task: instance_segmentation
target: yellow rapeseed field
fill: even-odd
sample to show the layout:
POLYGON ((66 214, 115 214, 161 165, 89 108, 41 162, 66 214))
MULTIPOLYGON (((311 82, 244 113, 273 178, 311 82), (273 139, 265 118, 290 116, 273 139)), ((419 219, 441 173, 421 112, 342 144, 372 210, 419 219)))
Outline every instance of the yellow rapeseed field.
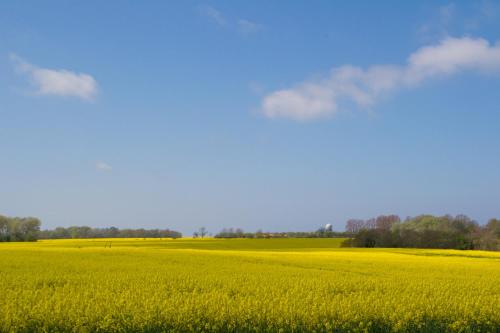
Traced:
POLYGON ((0 332, 66 331, 81 332, 189 332, 442 332, 500 332, 500 253, 474 251, 393 249, 339 249, 340 239, 276 239, 204 240, 186 239, 170 240, 41 240, 35 243, 0 243, 0 332))

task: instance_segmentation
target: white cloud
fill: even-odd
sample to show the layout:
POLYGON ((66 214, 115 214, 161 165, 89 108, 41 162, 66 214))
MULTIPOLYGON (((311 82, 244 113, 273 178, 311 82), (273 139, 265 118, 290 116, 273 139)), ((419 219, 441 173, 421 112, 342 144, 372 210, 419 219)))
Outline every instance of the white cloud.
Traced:
POLYGON ((202 5, 197 7, 200 14, 209 18, 219 25, 221 26, 225 26, 227 22, 226 21, 223 14, 218 10, 213 7, 206 5, 202 5))
POLYGON ((436 45, 422 47, 408 57, 407 65, 374 65, 365 69, 349 65, 339 67, 332 70, 329 76, 319 80, 308 80, 298 84, 292 88, 275 91, 265 96, 262 101, 261 112, 268 117, 273 118, 280 117, 301 120, 313 119, 330 116, 339 111, 341 103, 353 103, 360 107, 367 107, 373 105, 382 96, 403 87, 412 88, 432 78, 447 76, 463 71, 474 71, 485 73, 500 72, 500 44, 490 44, 486 39, 466 37, 462 38, 446 38, 436 45))
POLYGON ((104 171, 110 171, 114 168, 108 164, 104 162, 100 161, 98 161, 95 166, 97 170, 104 171))
POLYGON ((75 97, 86 100, 92 100, 96 97, 98 90, 98 86, 96 80, 90 75, 82 73, 76 73, 68 70, 60 69, 53 69, 41 68, 31 64, 14 54, 11 54, 10 57, 19 72, 28 75, 32 84, 35 88, 37 94, 44 95, 66 96, 75 97))
POLYGON ((237 22, 238 25, 238 29, 244 34, 249 34, 257 32, 263 29, 265 27, 264 26, 258 23, 243 19, 239 19, 237 22))

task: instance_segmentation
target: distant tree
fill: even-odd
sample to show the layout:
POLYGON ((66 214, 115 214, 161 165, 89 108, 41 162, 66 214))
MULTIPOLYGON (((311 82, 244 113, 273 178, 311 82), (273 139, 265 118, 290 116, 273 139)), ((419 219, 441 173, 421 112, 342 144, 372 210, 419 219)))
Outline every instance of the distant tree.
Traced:
POLYGON ((36 241, 38 237, 38 234, 40 230, 41 222, 37 218, 29 217, 30 218, 25 218, 20 220, 19 227, 20 231, 23 235, 23 240, 28 241, 36 241))
POLYGON ((400 217, 396 215, 381 215, 376 218, 375 223, 375 228, 381 230, 391 230, 393 226, 401 221, 400 217))
POLYGON ((367 220, 366 220, 364 224, 364 229, 369 229, 369 230, 378 228, 377 227, 377 223, 376 218, 371 218, 367 220))
POLYGON ((492 218, 494 219, 490 219, 486 226, 486 229, 491 232, 498 237, 500 237, 500 219, 498 219, 492 218))
POLYGON ((76 238, 177 238, 182 237, 182 234, 176 231, 165 229, 153 229, 147 230, 142 228, 140 229, 120 229, 116 227, 104 228, 93 228, 86 226, 73 226, 68 228, 58 227, 53 230, 44 230, 39 233, 41 239, 76 238))
POLYGON ((36 241, 39 235, 41 223, 39 219, 32 217, 23 218, 15 217, 8 217, 0 215, 0 241, 36 241))
POLYGON ((359 219, 351 219, 346 222, 346 226, 345 228, 347 233, 351 234, 355 234, 359 232, 360 230, 364 229, 364 221, 359 219))
POLYGON ((488 223, 482 228, 478 228, 475 233, 473 239, 475 248, 483 250, 500 250, 500 219, 490 219, 488 223))
POLYGON ((371 229, 361 229, 356 235, 351 244, 355 247, 361 247, 372 248, 377 246, 377 236, 375 230, 371 229))
POLYGON ((326 231, 324 227, 320 227, 317 231, 309 232, 264 232, 259 229, 254 233, 250 232, 246 232, 240 228, 223 228, 219 233, 215 234, 214 238, 326 238, 345 237, 346 235, 345 233, 332 231, 326 231))
POLYGON ((119 229, 113 226, 111 227, 110 227, 108 232, 110 237, 113 238, 117 237, 119 234, 119 229))
POLYGON ((383 215, 366 221, 350 220, 346 223, 346 231, 355 236, 347 244, 359 247, 404 247, 427 248, 448 248, 465 250, 470 249, 499 249, 498 221, 493 219, 483 228, 475 221, 464 215, 458 215, 454 217, 449 215, 442 216, 422 215, 406 219, 403 223, 397 215, 383 215))
POLYGON ((207 231, 205 227, 202 227, 200 228, 198 233, 201 238, 203 238, 207 235, 207 231))
POLYGON ((8 241, 10 237, 9 236, 9 220, 7 217, 3 216, 0 215, 0 242, 4 241, 8 241))

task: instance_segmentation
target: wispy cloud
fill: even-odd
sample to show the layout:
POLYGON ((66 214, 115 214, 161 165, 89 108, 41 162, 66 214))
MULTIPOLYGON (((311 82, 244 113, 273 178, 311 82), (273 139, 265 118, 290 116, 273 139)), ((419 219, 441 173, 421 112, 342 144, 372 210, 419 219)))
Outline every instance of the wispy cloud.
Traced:
POLYGON ((481 0, 483 1, 470 2, 467 6, 451 3, 434 8, 428 19, 419 26, 417 30, 417 36, 420 41, 425 42, 434 42, 453 35, 464 35, 478 30, 487 25, 496 24, 500 15, 500 3, 489 0, 481 0))
POLYGON ((104 162, 100 161, 97 161, 95 165, 96 169, 102 171, 111 171, 113 169, 112 166, 104 162))
POLYGON ((226 20, 221 12, 213 7, 206 5, 201 5, 197 7, 199 13, 204 16, 209 18, 210 19, 214 22, 221 26, 225 26, 227 24, 226 20))
POLYGON ((469 13, 463 23, 464 27, 468 30, 472 30, 472 31, 480 29, 483 25, 495 24, 500 16, 500 3, 488 0, 485 0, 480 2, 474 3, 475 7, 472 13, 469 13))
POLYGON ((263 30, 264 26, 261 24, 247 20, 243 19, 239 19, 237 22, 239 31, 244 34, 249 34, 257 32, 263 30))
POLYGON ((435 41, 443 38, 448 37, 450 27, 457 14, 457 10, 454 3, 449 3, 451 4, 444 5, 437 8, 434 13, 428 21, 420 25, 417 32, 419 39, 426 42, 435 41))
POLYGON ((53 69, 41 68, 29 63, 15 54, 11 54, 10 58, 18 72, 28 76, 32 85, 35 87, 35 93, 42 95, 66 96, 75 97, 86 100, 92 100, 96 97, 98 90, 98 86, 96 80, 90 75, 82 73, 76 73, 68 70, 60 69, 53 69))
POLYGON ((236 20, 232 18, 227 19, 223 12, 211 6, 207 5, 198 5, 197 8, 198 13, 203 16, 208 18, 217 25, 223 27, 227 27, 236 30, 245 35, 251 34, 263 30, 264 25, 256 22, 245 19, 240 18, 236 20))
POLYGON ((465 37, 463 38, 446 38, 437 44, 423 47, 419 49, 408 57, 406 65, 374 65, 365 69, 351 65, 347 65, 332 69, 330 75, 319 80, 308 80, 300 83, 292 88, 275 91, 265 96, 262 101, 261 112, 266 116, 272 118, 282 117, 297 120, 307 120, 331 116, 340 110, 343 103, 353 103, 359 107, 368 107, 374 105, 381 96, 401 88, 413 88, 433 78, 449 76, 464 71, 476 71, 482 73, 500 72, 500 44, 490 44, 486 39, 465 37))

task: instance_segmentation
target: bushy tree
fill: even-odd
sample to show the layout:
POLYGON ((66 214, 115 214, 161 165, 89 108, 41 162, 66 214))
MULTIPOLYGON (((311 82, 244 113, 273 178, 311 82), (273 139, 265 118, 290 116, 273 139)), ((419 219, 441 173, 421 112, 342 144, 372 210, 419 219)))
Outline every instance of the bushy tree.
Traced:
POLYGON ((40 228, 41 223, 39 219, 31 217, 24 218, 14 217, 8 217, 0 215, 0 241, 35 241, 38 239, 40 228))
POLYGON ((458 215, 454 217, 449 215, 442 216, 422 215, 406 219, 403 223, 397 215, 386 215, 364 221, 360 220, 348 220, 346 224, 346 232, 354 233, 354 237, 346 244, 357 247, 400 247, 458 249, 477 249, 498 250, 499 248, 500 221, 495 219, 490 220, 487 225, 483 227, 465 215, 458 215))

